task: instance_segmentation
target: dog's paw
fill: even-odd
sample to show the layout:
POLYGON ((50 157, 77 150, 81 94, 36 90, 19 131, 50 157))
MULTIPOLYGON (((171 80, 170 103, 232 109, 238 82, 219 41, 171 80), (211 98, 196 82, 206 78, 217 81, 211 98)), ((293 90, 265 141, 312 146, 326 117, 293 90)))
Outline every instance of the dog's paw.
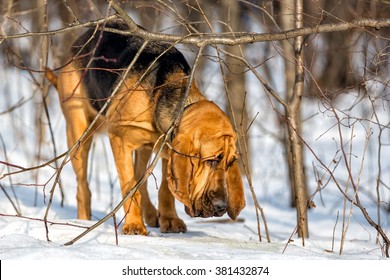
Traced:
POLYGON ((187 228, 184 222, 179 218, 165 217, 167 216, 161 216, 159 219, 160 231, 163 233, 181 233, 179 232, 185 233, 187 230, 187 228))
POLYGON ((145 222, 149 227, 153 227, 158 228, 159 226, 158 211, 154 209, 154 211, 144 212, 144 218, 145 222))
POLYGON ((148 231, 147 231, 145 226, 141 224, 137 224, 131 223, 132 224, 127 224, 123 225, 122 229, 122 233, 126 235, 143 235, 147 236, 148 235, 148 231))

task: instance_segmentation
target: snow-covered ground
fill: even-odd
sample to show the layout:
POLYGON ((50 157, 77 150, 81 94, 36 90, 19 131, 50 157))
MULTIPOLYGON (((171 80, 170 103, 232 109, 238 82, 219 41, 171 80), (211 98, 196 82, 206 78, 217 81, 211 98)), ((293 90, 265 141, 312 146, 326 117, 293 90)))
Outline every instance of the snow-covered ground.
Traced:
MULTIPOLYGON (((95 260, 142 259, 183 259, 209 260, 230 259, 274 260, 373 260, 384 259, 376 232, 366 221, 359 210, 346 202, 346 215, 343 214, 344 199, 337 187, 331 181, 314 199, 316 207, 309 211, 310 238, 305 240, 305 246, 294 233, 296 225, 296 212, 289 207, 289 194, 286 171, 283 158, 283 149, 273 136, 275 121, 266 98, 260 93, 251 110, 261 112, 251 130, 251 139, 253 147, 252 168, 253 183, 257 197, 265 213, 271 241, 267 243, 263 219, 260 224, 262 241, 258 239, 256 214, 248 184, 245 178, 247 205, 236 223, 227 222, 227 218, 217 219, 192 219, 186 216, 180 203, 176 204, 180 215, 187 222, 188 232, 184 234, 161 234, 158 229, 150 228, 150 236, 126 236, 119 234, 117 243, 112 219, 107 222, 72 245, 63 246, 109 212, 120 200, 120 193, 107 140, 104 136, 97 137, 93 154, 90 179, 93 196, 93 221, 76 220, 75 179, 69 163, 61 173, 61 182, 65 195, 65 201, 62 207, 59 189, 55 189, 54 200, 49 212, 48 243, 43 218, 45 213, 55 172, 52 165, 37 170, 6 177, 0 180, 2 189, 0 193, 0 259, 35 260, 60 260, 91 259, 95 260), (344 216, 346 231, 342 254, 340 255, 342 228, 344 216), (13 204, 20 210, 22 217, 17 217, 13 204)), ((1 79, 5 81, 13 79, 12 83, 1 84, 0 93, 0 111, 0 160, 20 167, 30 167, 50 160, 53 156, 50 134, 46 129, 45 141, 41 149, 37 145, 34 121, 35 110, 40 108, 40 93, 34 90, 28 75, 14 75, 10 69, 0 71, 1 79), (23 104, 19 108, 5 112, 19 104, 23 104), (36 158, 39 149, 42 156, 41 160, 36 158)), ((346 141, 352 139, 347 146, 353 150, 349 155, 355 177, 361 187, 361 199, 373 219, 377 221, 375 175, 375 146, 364 152, 366 130, 373 130, 372 142, 379 131, 375 126, 368 127, 358 124, 343 127, 346 141)), ((311 101, 304 104, 304 127, 305 139, 316 154, 332 170, 335 163, 331 160, 340 158, 339 136, 330 113, 311 101)), ((58 155, 66 150, 65 126, 54 90, 50 94, 49 109, 58 155)), ((312 192, 316 189, 315 170, 320 178, 324 172, 315 160, 311 152, 307 150, 307 174, 312 192)), ((160 172, 158 167, 149 181, 149 188, 152 201, 157 202, 156 190, 160 172)), ((383 178, 389 179, 390 164, 385 160, 389 155, 388 147, 384 146, 382 153, 383 178)), ((344 188, 350 187, 343 163, 339 164, 336 175, 344 188)), ((390 234, 390 214, 381 210, 381 225, 386 233, 390 234)), ((381 187, 381 201, 388 206, 389 191, 381 187)), ((19 168, 0 164, 0 175, 19 168)), ((325 184, 329 176, 325 176, 321 181, 325 184)), ((119 212, 117 220, 121 219, 123 213, 119 212)))

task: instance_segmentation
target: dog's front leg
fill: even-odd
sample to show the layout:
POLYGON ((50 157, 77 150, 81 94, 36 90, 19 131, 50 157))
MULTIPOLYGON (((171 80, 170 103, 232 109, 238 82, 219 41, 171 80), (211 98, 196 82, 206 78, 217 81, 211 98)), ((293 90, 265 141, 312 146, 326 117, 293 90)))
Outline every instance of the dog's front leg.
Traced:
MULTIPOLYGON (((129 138, 119 134, 110 132, 109 135, 112 149, 114 156, 119 179, 121 189, 123 197, 135 186, 136 182, 134 175, 133 158, 133 152, 135 148, 131 144, 129 138)), ((137 190, 132 197, 127 200, 124 204, 125 218, 125 222, 122 228, 122 232, 125 234, 134 235, 149 235, 143 222, 141 203, 141 194, 139 190, 137 190)))
POLYGON ((162 179, 158 195, 159 201, 158 210, 159 208, 159 217, 160 231, 163 233, 175 233, 186 232, 187 230, 186 226, 182 219, 180 219, 176 211, 175 204, 175 199, 168 187, 166 169, 167 171, 167 160, 163 158, 162 163, 162 179))
MULTIPOLYGON (((158 212, 150 200, 147 188, 147 181, 139 188, 142 198, 142 209, 144 220, 147 225, 151 227, 159 227, 158 220, 158 212)), ((141 148, 136 151, 135 156, 134 166, 135 168, 136 180, 140 180, 144 174, 146 170, 149 159, 152 153, 152 149, 146 148, 141 148)))

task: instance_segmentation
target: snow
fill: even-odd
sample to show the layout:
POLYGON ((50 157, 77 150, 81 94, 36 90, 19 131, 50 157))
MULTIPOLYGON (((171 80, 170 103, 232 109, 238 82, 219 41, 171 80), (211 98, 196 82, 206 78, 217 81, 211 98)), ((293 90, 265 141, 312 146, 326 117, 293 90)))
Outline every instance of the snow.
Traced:
MULTIPOLYGON (((23 217, 17 217, 14 208, 4 192, 0 190, 0 259, 5 260, 157 260, 179 259, 184 260, 376 260, 385 259, 377 240, 377 233, 367 222, 357 208, 344 201, 343 196, 332 181, 313 198, 316 205, 309 213, 310 238, 303 241, 294 234, 296 223, 296 211, 289 207, 289 192, 281 145, 272 135, 275 131, 275 121, 266 97, 253 103, 253 110, 262 110, 251 130, 251 140, 254 147, 252 173, 256 195, 265 213, 271 241, 267 243, 263 219, 260 223, 262 240, 258 238, 256 212, 247 182, 244 177, 247 205, 236 223, 229 222, 227 217, 207 219, 196 218, 192 219, 185 215, 182 204, 176 203, 179 214, 187 224, 188 232, 184 234, 161 234, 157 228, 149 228, 149 236, 127 236, 120 234, 116 237, 112 218, 71 246, 63 246, 107 214, 121 199, 114 166, 107 139, 103 136, 97 137, 93 154, 90 181, 93 194, 93 221, 76 220, 75 179, 69 163, 61 173, 61 182, 65 195, 64 206, 61 206, 61 198, 57 189, 49 212, 48 243, 43 218, 46 210, 55 171, 51 166, 2 178, 0 183, 20 211, 23 217), (345 222, 348 226, 345 235, 342 254, 340 254, 344 202, 346 209, 345 222), (263 121, 266 130, 260 125, 259 120, 263 121)), ((17 77, 18 82, 0 86, 1 100, 6 96, 7 103, 0 103, 0 133, 2 145, 0 149, 0 160, 20 166, 30 167, 46 161, 53 157, 50 135, 47 130, 41 150, 42 158, 37 160, 38 147, 34 127, 34 112, 39 109, 40 93, 32 87, 27 75, 14 75, 10 69, 0 71, 3 80, 17 77), (21 100, 27 100, 33 99, 11 112, 3 113, 21 100)), ((318 156, 332 169, 332 160, 341 158, 337 132, 330 112, 318 113, 320 105, 305 100, 304 123, 305 139, 318 156)), ((372 218, 377 222, 377 210, 375 200, 375 159, 374 152, 365 154, 363 150, 368 123, 358 122, 354 128, 353 148, 350 152, 354 176, 360 176, 361 198, 372 218), (363 155, 367 156, 361 169, 363 155)), ((58 154, 66 150, 65 126, 56 95, 53 90, 50 94, 49 108, 58 154)), ((325 184, 328 177, 321 166, 315 160, 311 152, 307 150, 307 174, 312 192, 316 189, 315 169, 325 184)), ((158 166, 149 180, 149 189, 152 201, 157 202, 157 189, 160 170, 158 166)), ((345 169, 341 160, 336 174, 343 188, 349 188, 345 169)), ((381 225, 386 233, 390 234, 390 223, 389 214, 381 209, 381 225)), ((386 206, 389 199, 389 191, 381 188, 381 200, 386 206)), ((19 169, 0 164, 0 175, 19 169)), ((389 178, 390 165, 383 160, 383 178, 389 178)), ((344 126, 345 139, 350 139, 351 127, 344 126)), ((389 155, 388 147, 383 147, 383 158, 389 155)), ((374 136, 379 132, 373 125, 369 129, 373 130, 374 136)), ((124 216, 120 210, 117 215, 118 221, 124 216)))

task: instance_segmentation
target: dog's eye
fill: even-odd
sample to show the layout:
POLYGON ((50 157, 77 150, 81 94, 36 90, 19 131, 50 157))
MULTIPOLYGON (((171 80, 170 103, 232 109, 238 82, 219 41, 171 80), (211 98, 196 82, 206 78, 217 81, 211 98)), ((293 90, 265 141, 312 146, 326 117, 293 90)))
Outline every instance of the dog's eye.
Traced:
POLYGON ((216 167, 222 160, 224 156, 225 155, 221 154, 220 155, 214 158, 207 160, 206 159, 207 164, 208 164, 213 167, 216 167))

